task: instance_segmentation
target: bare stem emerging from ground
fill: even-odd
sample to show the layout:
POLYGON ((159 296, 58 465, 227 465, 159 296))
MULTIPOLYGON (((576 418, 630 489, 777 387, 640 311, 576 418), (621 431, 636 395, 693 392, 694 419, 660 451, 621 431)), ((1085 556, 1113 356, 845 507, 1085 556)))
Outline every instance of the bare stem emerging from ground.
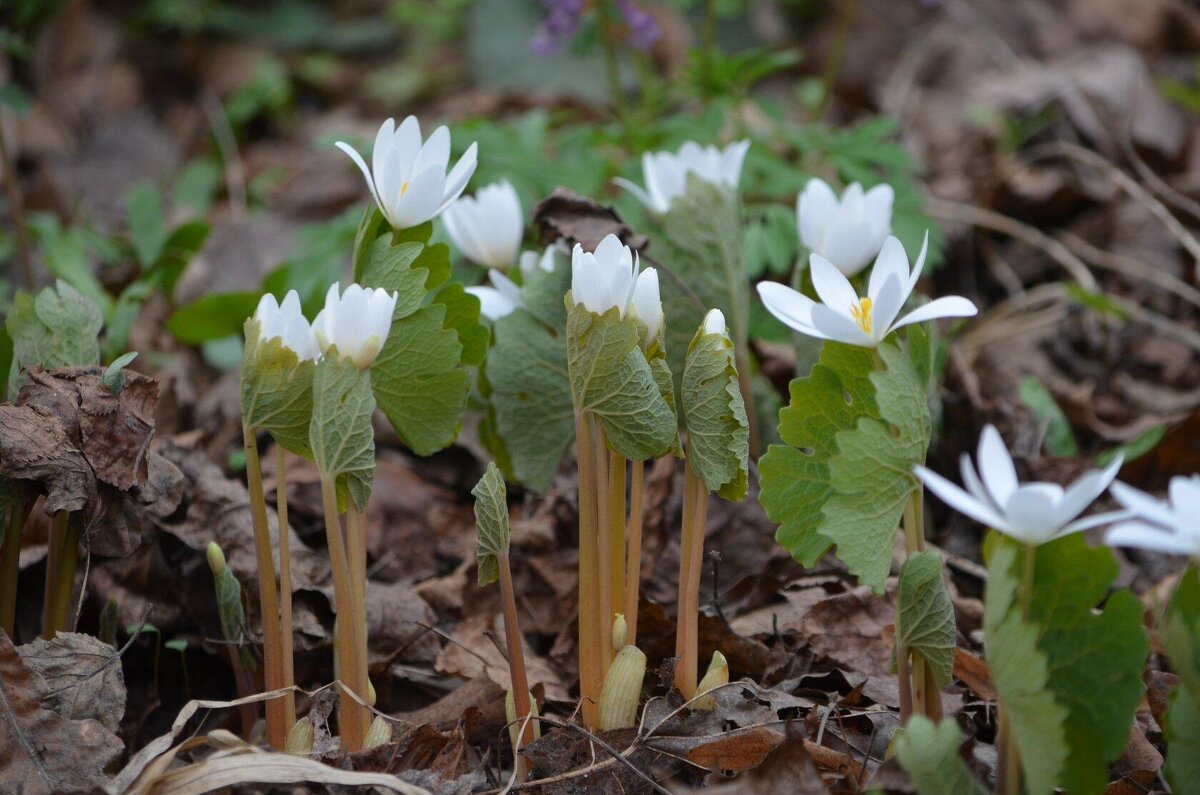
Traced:
POLYGON ((596 504, 595 508, 598 560, 597 570, 598 592, 596 607, 601 666, 600 670, 601 688, 596 694, 598 699, 601 692, 603 680, 606 676, 614 656, 614 651, 610 640, 612 623, 611 612, 614 596, 612 589, 614 567, 623 564, 624 554, 614 560, 611 553, 612 548, 609 541, 610 525, 609 453, 604 432, 598 419, 592 417, 590 421, 592 426, 596 504))
POLYGON ((627 645, 637 645, 638 610, 640 598, 640 582, 645 483, 644 461, 633 461, 631 469, 631 484, 628 529, 628 542, 626 572, 624 613, 627 624, 627 645))
POLYGON ((505 554, 499 557, 499 574, 501 585, 506 643, 510 670, 512 691, 515 707, 515 718, 523 727, 515 750, 518 781, 524 781, 530 771, 530 763, 518 752, 534 739, 534 723, 527 719, 531 712, 531 703, 520 629, 516 610, 515 597, 509 557, 505 554))
POLYGON ((78 560, 78 540, 69 523, 70 513, 61 509, 55 514, 50 532, 46 562, 46 575, 43 607, 42 634, 43 638, 52 638, 66 629, 78 560))
POLYGON ((581 704, 584 726, 593 731, 598 727, 598 709, 603 681, 601 649, 602 637, 599 624, 599 540, 596 522, 597 512, 594 441, 591 420, 577 413, 576 422, 578 477, 579 568, 578 634, 581 704))
POLYGON ((626 595, 626 483, 627 460, 617 453, 609 451, 608 455, 609 459, 608 480, 608 515, 607 519, 610 568, 610 583, 608 625, 611 629, 615 616, 623 612, 626 595))
POLYGON ((14 500, 9 510, 7 529, 0 552, 0 627, 11 639, 14 635, 17 588, 17 582, 19 574, 19 557, 21 536, 26 516, 25 505, 19 500, 14 500))
POLYGON ((365 730, 362 709, 348 690, 353 690, 366 702, 366 693, 357 691, 355 673, 358 669, 357 658, 359 627, 354 606, 356 596, 337 508, 337 493, 334 479, 321 473, 322 495, 338 620, 335 653, 338 663, 337 668, 342 678, 342 686, 339 690, 339 730, 345 751, 356 751, 362 748, 365 730))
MULTIPOLYGON (((290 530, 288 518, 286 453, 283 447, 276 444, 277 455, 276 478, 276 493, 279 533, 280 631, 282 666, 282 687, 291 687, 295 684, 293 650, 292 589, 290 567, 290 530)), ((290 692, 282 700, 284 704, 284 723, 289 733, 296 720, 295 694, 290 692)))
POLYGON ((686 699, 695 697, 698 679, 698 626, 699 592, 707 514, 708 489, 685 459, 685 485, 683 507, 680 574, 679 581, 675 684, 686 699))
MULTIPOLYGON (((361 514, 352 502, 348 505, 346 528, 347 548, 353 597, 354 619, 356 623, 356 644, 355 657, 357 666, 351 674, 354 690, 366 700, 370 692, 368 667, 366 607, 366 549, 363 520, 361 514)), ((370 712, 360 709, 364 735, 369 728, 370 712)))
MULTIPOLYGON (((930 693, 931 680, 925 659, 918 654, 912 655, 911 668, 904 668, 910 681, 901 683, 902 690, 911 689, 912 696, 911 702, 917 714, 929 716, 928 707, 930 700, 939 700, 935 686, 930 693)), ((904 507, 903 522, 905 539, 906 555, 910 556, 925 549, 922 524, 918 518, 922 511, 923 491, 919 486, 910 496, 904 507)), ((898 675, 903 675, 898 668, 898 675)))
MULTIPOLYGON (((265 690, 279 690, 283 681, 282 649, 279 606, 275 567, 270 537, 261 467, 254 430, 243 422, 243 435, 251 513, 254 530, 261 620, 262 624, 265 690)), ((285 705, 281 699, 272 699, 265 702, 267 740, 272 749, 281 750, 285 747, 288 728, 285 724, 285 705)))
MULTIPOLYGON (((1010 718, 1002 702, 999 706, 999 720, 997 744, 998 755, 997 768, 997 795, 1020 795, 1022 774, 1021 770, 1020 755, 1010 718)), ((1018 603, 1022 619, 1028 621, 1034 579, 1037 545, 1029 542, 1025 549, 1022 576, 1018 598, 1018 603)))

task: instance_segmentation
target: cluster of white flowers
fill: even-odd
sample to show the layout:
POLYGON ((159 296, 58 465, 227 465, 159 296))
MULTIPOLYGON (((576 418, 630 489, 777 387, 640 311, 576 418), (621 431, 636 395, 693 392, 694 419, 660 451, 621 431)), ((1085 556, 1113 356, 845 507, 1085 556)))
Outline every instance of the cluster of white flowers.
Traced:
POLYGON ((294 352, 301 361, 315 360, 335 348, 339 356, 350 358, 359 369, 365 369, 372 364, 387 339, 398 295, 379 288, 367 289, 355 284, 349 285, 343 292, 335 282, 328 291, 324 307, 311 324, 304 317, 297 291, 289 291, 280 305, 271 293, 263 296, 253 316, 259 325, 259 338, 264 341, 278 338, 284 347, 294 352))
POLYGON ((648 328, 648 338, 655 339, 663 322, 658 275, 654 268, 640 270, 639 257, 615 235, 609 234, 603 239, 594 252, 586 252, 579 243, 573 248, 571 293, 575 304, 600 315, 616 307, 621 317, 633 316, 648 328))
POLYGON ((723 151, 712 145, 703 147, 692 141, 685 142, 677 153, 666 151, 643 154, 643 176, 645 188, 623 178, 615 179, 615 183, 629 191, 654 213, 661 214, 668 212, 673 201, 686 192, 688 177, 692 175, 712 184, 736 189, 739 185, 743 161, 750 144, 747 139, 729 145, 723 151))

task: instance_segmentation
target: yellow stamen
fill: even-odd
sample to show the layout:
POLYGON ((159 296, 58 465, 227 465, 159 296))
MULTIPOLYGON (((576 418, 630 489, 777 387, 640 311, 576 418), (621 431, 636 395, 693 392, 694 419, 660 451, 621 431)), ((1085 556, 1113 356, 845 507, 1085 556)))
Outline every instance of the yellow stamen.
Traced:
POLYGON ((409 187, 409 181, 405 180, 402 184, 400 191, 400 196, 405 195, 409 187))
POLYGON ((863 297, 858 300, 858 303, 851 306, 850 311, 853 318, 862 331, 868 335, 872 334, 872 300, 868 297, 863 297))

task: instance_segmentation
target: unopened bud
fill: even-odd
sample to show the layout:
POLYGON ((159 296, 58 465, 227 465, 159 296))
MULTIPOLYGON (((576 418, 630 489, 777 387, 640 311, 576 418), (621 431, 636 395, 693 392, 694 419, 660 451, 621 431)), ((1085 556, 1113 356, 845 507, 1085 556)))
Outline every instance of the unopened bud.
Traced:
MULTIPOLYGON (((511 742, 514 748, 518 748, 520 736, 523 728, 524 719, 517 716, 513 692, 510 688, 506 694, 505 704, 506 720, 511 742)), ((539 714, 537 704, 531 692, 529 696, 530 710, 533 738, 537 739, 541 737, 541 727, 538 719, 539 714)))
POLYGON ((314 740, 314 729, 310 717, 303 717, 294 724, 288 734, 285 745, 285 753, 301 756, 311 756, 314 740))
POLYGON ((368 683, 367 702, 369 706, 374 707, 377 699, 376 690, 368 678, 368 683))
POLYGON ((646 655, 636 647, 631 645, 623 647, 613 661, 603 685, 600 701, 599 722, 601 731, 633 727, 636 719, 647 662, 646 655))
POLYGON ((615 616, 612 629, 612 643, 614 651, 619 651, 624 648, 627 632, 627 622, 623 614, 617 613, 615 616))
POLYGON ((715 701, 712 697, 705 694, 729 682, 729 669, 727 660, 721 652, 715 651, 705 675, 697 687, 697 697, 691 702, 694 709, 710 711, 716 708, 715 701))
POLYGON ((363 742, 364 751, 386 743, 390 741, 392 736, 392 731, 390 723, 381 716, 376 716, 371 724, 363 742))
POLYGON ((219 576, 226 570, 227 566, 226 559, 222 550, 216 542, 212 541, 207 546, 206 553, 209 566, 214 576, 219 576))

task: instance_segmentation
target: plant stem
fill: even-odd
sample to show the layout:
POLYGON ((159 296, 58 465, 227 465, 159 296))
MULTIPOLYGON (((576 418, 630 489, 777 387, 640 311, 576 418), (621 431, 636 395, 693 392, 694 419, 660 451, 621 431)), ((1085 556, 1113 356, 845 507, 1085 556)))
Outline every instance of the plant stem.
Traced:
MULTIPOLYGON (((1001 702, 999 707, 997 779, 997 794, 1002 795, 1020 795, 1022 774, 1021 770, 1020 753, 1009 715, 1001 702)), ((1022 620, 1028 622, 1035 572, 1037 544, 1028 543, 1025 548, 1018 602, 1022 620)))
POLYGON ((351 690, 365 702, 367 693, 358 691, 354 676, 358 669, 357 658, 359 628, 354 607, 355 596, 338 511, 336 484, 334 478, 321 473, 322 496, 338 620, 335 652, 338 664, 338 670, 343 679, 339 694, 339 732, 345 751, 357 751, 363 747, 363 721, 360 715, 361 708, 352 695, 351 690))
POLYGON ((599 592, 598 569, 599 547, 598 529, 596 525, 596 492, 594 444, 591 420, 576 413, 578 479, 579 565, 578 644, 579 656, 581 708, 585 727, 594 731, 598 726, 599 700, 603 683, 601 649, 602 635, 598 620, 599 592))
POLYGON ((32 291, 34 284, 34 278, 28 232, 24 217, 24 207, 17 178, 16 170, 11 159, 3 124, 0 124, 0 166, 8 195, 17 255, 25 288, 32 291))
MULTIPOLYGON (((369 693, 369 683, 366 609, 366 548, 362 515, 351 499, 347 509, 346 524, 347 554, 350 570, 350 578, 353 597, 351 606, 354 611, 354 619, 357 628, 355 658, 357 666, 351 673, 354 691, 366 699, 369 693)), ((363 724, 364 737, 369 728, 370 716, 368 711, 359 709, 363 724)))
POLYGON ((68 511, 61 510, 56 513, 51 530, 47 560, 46 589, 43 613, 43 637, 51 638, 68 629, 68 619, 78 560, 78 534, 70 527, 68 511))
MULTIPOLYGON (((248 423, 243 422, 243 436, 251 514, 254 531, 264 658, 264 685, 267 692, 279 689, 283 683, 282 648, 280 636, 278 593, 260 461, 254 432, 248 423)), ((277 750, 284 750, 288 728, 284 724, 285 708, 282 700, 274 697, 265 703, 267 736, 268 744, 277 750)))
POLYGON ((7 529, 0 552, 0 627, 10 638, 14 638, 17 588, 19 573, 19 557, 21 536, 26 517, 25 504, 19 499, 14 499, 9 509, 7 529))
POLYGON ((518 779, 523 782, 530 771, 530 763, 518 752, 534 739, 534 727, 532 721, 526 721, 531 712, 531 703, 520 629, 516 610, 515 595, 508 556, 505 552, 499 558, 499 573, 501 585, 505 633, 516 719, 524 724, 517 747, 514 751, 517 762, 518 779))
POLYGON ((833 41, 821 74, 822 94, 820 103, 816 109, 814 116, 817 120, 821 117, 831 101, 836 80, 840 70, 849 36, 857 12, 857 0, 846 0, 838 5, 839 15, 833 41))
MULTIPOLYGON (((277 456, 276 477, 276 494, 279 535, 280 632, 282 667, 282 678, 281 687, 294 687, 292 589, 290 567, 290 529, 288 517, 286 452, 283 447, 276 443, 277 456)), ((296 720, 295 693, 290 691, 282 700, 284 705, 284 725, 289 733, 296 720)))
POLYGON ((608 454, 605 435, 598 419, 593 417, 591 421, 593 426, 595 476, 597 542, 598 546, 597 569, 598 586, 597 617, 601 663, 600 675, 603 680, 615 655, 611 644, 611 608, 614 595, 612 591, 612 570, 616 564, 623 564, 624 555, 614 560, 611 555, 611 547, 608 540, 610 524, 610 505, 608 454))
POLYGON ((704 0, 704 15, 701 36, 700 60, 702 81, 701 89, 702 97, 706 106, 713 95, 714 89, 713 69, 715 52, 716 17, 715 0, 704 0))
MULTIPOLYGON (((254 695, 254 688, 252 679, 241 662, 239 651, 235 645, 229 644, 226 649, 235 681, 235 686, 239 699, 254 695)), ((242 728, 242 735, 243 739, 249 740, 252 735, 254 725, 256 721, 256 712, 253 704, 243 704, 238 707, 242 728)))
POLYGON ((624 135, 626 146, 632 152, 634 148, 631 131, 625 109, 624 97, 621 85, 618 55, 618 47, 613 0, 601 0, 596 4, 599 20, 600 37, 605 60, 606 77, 614 115, 621 127, 624 135))
MULTIPOLYGON (((936 688, 934 693, 928 693, 930 680, 927 674, 927 665, 925 659, 918 654, 912 654, 909 683, 901 683, 902 690, 911 686, 913 706, 917 714, 926 715, 930 699, 937 699, 936 688)), ((906 555, 910 556, 924 549, 923 529, 917 520, 918 506, 921 502, 922 488, 918 487, 910 495, 905 504, 903 516, 906 555)))
POLYGON ((708 489, 685 459, 685 486, 682 525, 680 587, 677 632, 675 684, 686 699, 691 699, 696 693, 698 677, 698 627, 699 591, 707 510, 708 489))
POLYGON ((617 614, 623 613, 626 592, 626 480, 627 460, 617 452, 609 451, 608 489, 608 541, 610 565, 610 602, 608 623, 611 628, 617 614))
POLYGON ((637 645, 638 612, 640 597, 640 587, 645 480, 643 461, 632 462, 628 534, 624 613, 627 623, 626 641, 627 645, 637 645))
POLYGON ((913 695, 911 685, 912 676, 909 666, 909 651, 903 643, 898 643, 896 653, 897 671, 898 677, 900 708, 900 723, 902 727, 907 725, 913 713, 913 695))

